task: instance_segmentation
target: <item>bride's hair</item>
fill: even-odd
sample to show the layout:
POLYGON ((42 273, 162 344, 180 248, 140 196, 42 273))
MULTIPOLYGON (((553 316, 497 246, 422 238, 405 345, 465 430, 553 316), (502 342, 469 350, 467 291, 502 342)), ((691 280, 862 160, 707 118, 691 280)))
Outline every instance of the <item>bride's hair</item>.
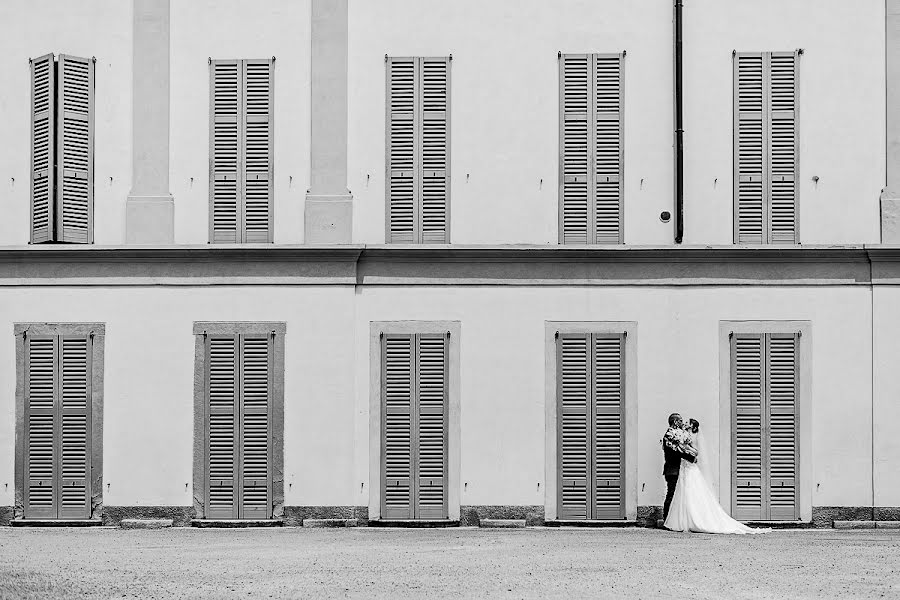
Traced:
POLYGON ((695 419, 691 418, 689 422, 691 426, 691 431, 696 434, 699 430, 699 423, 700 422, 695 419))

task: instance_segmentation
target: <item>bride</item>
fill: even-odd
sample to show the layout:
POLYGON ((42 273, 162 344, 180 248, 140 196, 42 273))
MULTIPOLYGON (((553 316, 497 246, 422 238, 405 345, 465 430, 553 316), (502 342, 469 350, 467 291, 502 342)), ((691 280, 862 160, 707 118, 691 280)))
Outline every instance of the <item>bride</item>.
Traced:
POLYGON ((681 441, 687 453, 698 457, 696 462, 690 462, 682 458, 676 487, 668 515, 663 526, 674 531, 722 534, 753 534, 769 532, 771 528, 751 528, 731 518, 720 506, 698 463, 707 457, 699 455, 699 422, 691 418, 681 441))

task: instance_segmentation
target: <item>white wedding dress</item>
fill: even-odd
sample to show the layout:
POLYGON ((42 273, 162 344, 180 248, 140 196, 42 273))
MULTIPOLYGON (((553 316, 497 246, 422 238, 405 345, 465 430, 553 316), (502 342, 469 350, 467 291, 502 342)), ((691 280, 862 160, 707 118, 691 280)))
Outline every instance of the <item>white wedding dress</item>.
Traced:
POLYGON ((720 534, 754 534, 770 532, 771 528, 751 528, 731 518, 721 507, 697 463, 692 463, 682 459, 676 488, 664 526, 675 531, 720 534))

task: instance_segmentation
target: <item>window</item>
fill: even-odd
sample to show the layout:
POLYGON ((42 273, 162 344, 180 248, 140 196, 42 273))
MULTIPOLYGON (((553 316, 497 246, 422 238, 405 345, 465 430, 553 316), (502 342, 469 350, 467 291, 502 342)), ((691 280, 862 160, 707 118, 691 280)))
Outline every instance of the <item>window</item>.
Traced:
POLYGON ((95 66, 93 59, 62 55, 56 60, 52 53, 30 61, 31 77, 31 243, 57 242, 88 243, 93 242, 94 146, 94 88, 95 66))
POLYGON ((622 80, 623 54, 563 54, 559 56, 560 90, 559 238, 561 244, 623 244, 624 120, 624 98, 622 80))
POLYGON ((102 442, 103 324, 69 324, 25 323, 15 325, 18 377, 16 403, 17 423, 16 490, 16 518, 60 520, 77 520, 98 519, 102 504, 102 442))
POLYGON ((210 214, 210 243, 273 243, 274 186, 274 58, 259 60, 212 60, 210 67, 210 172, 209 176, 210 214))
POLYGON ((750 244, 799 243, 797 220, 798 208, 798 108, 796 103, 798 84, 798 52, 766 52, 762 53, 736 53, 734 60, 734 234, 735 242, 750 244))
POLYGON ((738 520, 799 520, 798 483, 798 421, 799 333, 767 333, 762 334, 733 334, 731 343, 732 382, 732 427, 734 443, 732 449, 732 514, 738 520))
POLYGON ((195 507, 199 519, 269 519, 282 517, 283 507, 283 477, 273 475, 283 473, 283 446, 275 442, 283 439, 284 323, 195 323, 194 332, 198 339, 197 367, 203 384, 195 392, 195 440, 200 440, 200 448, 195 447, 195 457, 201 457, 199 473, 195 466, 195 488, 201 491, 202 503, 195 507))
POLYGON ((386 146, 386 196, 387 202, 386 239, 387 243, 449 243, 450 154, 450 57, 427 58, 415 57, 411 58, 387 58, 386 146))

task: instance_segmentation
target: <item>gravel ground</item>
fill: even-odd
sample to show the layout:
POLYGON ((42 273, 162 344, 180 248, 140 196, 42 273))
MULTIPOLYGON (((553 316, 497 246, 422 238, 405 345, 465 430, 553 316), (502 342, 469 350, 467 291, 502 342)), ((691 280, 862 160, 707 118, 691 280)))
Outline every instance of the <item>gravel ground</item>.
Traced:
POLYGON ((641 529, 405 530, 372 528, 201 530, 185 528, 156 531, 101 529, 35 529, 1 528, 0 533, 0 598, 70 599, 77 598, 525 598, 846 598, 900 597, 900 531, 778 531, 760 536, 712 536, 641 529))

